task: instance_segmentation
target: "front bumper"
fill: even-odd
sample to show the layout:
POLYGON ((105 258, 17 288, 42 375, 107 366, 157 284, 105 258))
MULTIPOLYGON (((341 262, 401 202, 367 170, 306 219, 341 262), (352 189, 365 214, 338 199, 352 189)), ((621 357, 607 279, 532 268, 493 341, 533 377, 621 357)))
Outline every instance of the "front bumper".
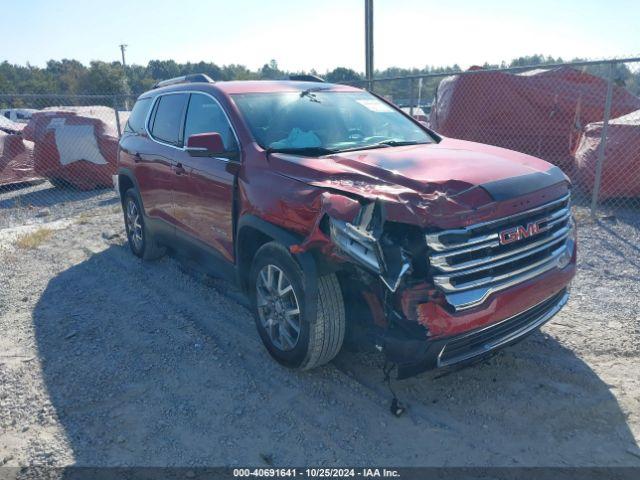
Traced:
POLYGON ((568 301, 569 294, 567 287, 563 289, 530 308, 513 316, 487 326, 453 336, 435 339, 427 342, 411 339, 390 336, 386 336, 381 342, 387 358, 397 364, 397 379, 403 379, 416 375, 424 371, 436 368, 458 365, 473 361, 498 349, 517 342, 550 320, 568 301))

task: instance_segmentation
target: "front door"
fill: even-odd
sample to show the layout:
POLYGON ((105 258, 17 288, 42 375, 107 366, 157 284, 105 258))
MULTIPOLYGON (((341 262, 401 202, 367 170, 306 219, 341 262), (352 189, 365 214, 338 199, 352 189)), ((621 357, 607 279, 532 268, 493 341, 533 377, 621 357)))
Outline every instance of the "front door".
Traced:
MULTIPOLYGON (((234 158, 190 156, 189 152, 182 150, 177 158, 179 170, 174 184, 174 209, 177 228, 216 250, 231 263, 234 259, 233 240, 233 195, 236 175, 233 163, 239 161, 239 154, 234 158)), ((220 104, 211 96, 204 93, 192 93, 188 102, 184 130, 185 144, 190 135, 201 133, 216 132, 222 136, 226 151, 238 153, 238 143, 228 119, 220 104)))

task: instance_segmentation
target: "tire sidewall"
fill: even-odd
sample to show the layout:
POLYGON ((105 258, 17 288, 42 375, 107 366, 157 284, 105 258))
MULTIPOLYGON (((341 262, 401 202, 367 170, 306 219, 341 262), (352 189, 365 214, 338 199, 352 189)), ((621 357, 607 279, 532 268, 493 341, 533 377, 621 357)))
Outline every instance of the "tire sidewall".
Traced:
POLYGON ((144 217, 139 199, 135 190, 129 189, 125 194, 124 198, 123 209, 125 225, 125 230, 129 246, 133 254, 141 258, 144 256, 147 241, 146 234, 146 230, 144 221, 144 217), (139 213, 142 233, 142 245, 138 252, 135 247, 131 237, 132 233, 129 229, 127 221, 127 211, 129 200, 134 202, 139 213))
POLYGON ((258 251, 251 267, 249 288, 254 319, 260 336, 269 353, 281 364, 290 368, 297 368, 303 365, 309 351, 310 327, 314 320, 309 318, 305 303, 304 277, 301 269, 286 248, 272 242, 261 247, 258 251), (296 295, 301 313, 300 318, 300 332, 298 342, 292 350, 286 351, 281 350, 273 344, 260 319, 257 308, 256 281, 258 274, 262 268, 269 264, 273 264, 282 270, 290 282, 296 295))

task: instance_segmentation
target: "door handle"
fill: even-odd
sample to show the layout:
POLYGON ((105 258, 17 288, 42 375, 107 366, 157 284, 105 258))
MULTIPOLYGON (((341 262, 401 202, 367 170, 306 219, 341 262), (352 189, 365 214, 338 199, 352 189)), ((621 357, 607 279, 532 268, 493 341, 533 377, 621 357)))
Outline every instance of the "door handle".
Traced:
POLYGON ((174 166, 174 172, 178 175, 182 175, 186 173, 186 171, 181 163, 179 163, 174 166))
POLYGON ((134 155, 134 162, 137 163, 143 160, 139 152, 136 152, 134 155))

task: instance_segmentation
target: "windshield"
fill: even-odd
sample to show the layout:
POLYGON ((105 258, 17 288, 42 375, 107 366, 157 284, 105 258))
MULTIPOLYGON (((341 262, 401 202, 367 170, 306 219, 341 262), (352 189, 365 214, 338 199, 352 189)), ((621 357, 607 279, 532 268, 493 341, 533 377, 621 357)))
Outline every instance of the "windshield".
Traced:
POLYGON ((298 92, 235 94, 233 98, 258 144, 265 149, 310 155, 319 155, 342 151, 434 142, 433 138, 416 124, 368 92, 338 92, 317 88, 298 92))

